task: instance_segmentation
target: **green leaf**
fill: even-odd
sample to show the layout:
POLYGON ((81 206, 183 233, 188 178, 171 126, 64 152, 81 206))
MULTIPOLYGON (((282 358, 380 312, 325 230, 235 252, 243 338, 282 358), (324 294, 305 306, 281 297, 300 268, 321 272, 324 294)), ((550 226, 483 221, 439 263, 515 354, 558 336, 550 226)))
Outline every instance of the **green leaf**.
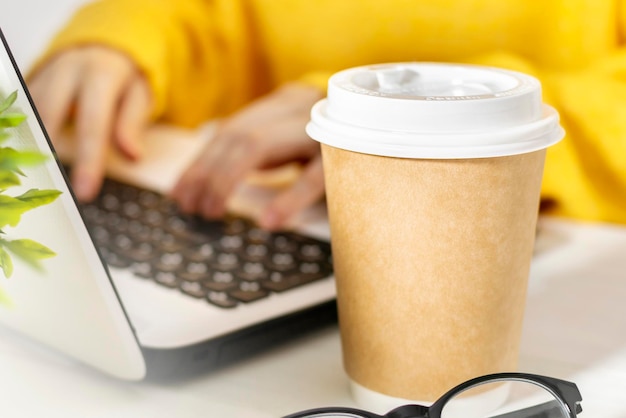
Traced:
POLYGON ((38 259, 44 259, 56 256, 56 253, 44 245, 30 239, 16 239, 18 240, 5 241, 5 245, 9 250, 17 255, 22 255, 29 258, 38 259))
POLYGON ((6 98, 1 102, 0 103, 0 113, 4 112, 5 111, 10 108, 11 105, 16 101, 17 97, 17 90, 13 92, 6 98))
POLYGON ((31 209, 44 205, 48 204, 54 201, 62 192, 58 190, 52 189, 31 189, 19 196, 16 196, 15 198, 27 204, 31 209))
POLYGON ((19 177, 14 173, 10 171, 6 170, 0 170, 0 191, 3 191, 10 187, 16 186, 21 184, 19 177))
MULTIPOLYGON (((4 248, 0 246, 0 267, 3 271, 6 278, 10 278, 13 272, 13 265, 12 260, 10 256, 4 248)), ((5 244, 8 242, 3 240, 0 244, 5 244)))
POLYGON ((4 142, 12 136, 7 132, 3 131, 2 131, 0 129, 0 144, 4 142))
POLYGON ((32 189, 19 196, 15 197, 0 194, 0 228, 7 225, 15 227, 19 222, 23 213, 27 211, 52 202, 62 193, 56 190, 44 190, 32 189))
POLYGON ((28 239, 17 239, 19 240, 5 241, 5 247, 12 253, 33 267, 40 269, 41 267, 39 260, 53 257, 57 254, 49 248, 35 241, 28 239))
POLYGON ((26 119, 26 115, 19 113, 10 113, 9 112, 0 114, 0 128, 4 128, 17 127, 26 119))
POLYGON ((20 167, 29 166, 35 166, 44 162, 48 158, 43 154, 36 151, 18 151, 9 147, 0 148, 0 170, 8 170, 22 174, 20 167))
POLYGON ((28 204, 20 200, 13 197, 4 195, 0 195, 0 228, 1 228, 7 225, 15 227, 19 222, 22 214, 32 208, 28 204))

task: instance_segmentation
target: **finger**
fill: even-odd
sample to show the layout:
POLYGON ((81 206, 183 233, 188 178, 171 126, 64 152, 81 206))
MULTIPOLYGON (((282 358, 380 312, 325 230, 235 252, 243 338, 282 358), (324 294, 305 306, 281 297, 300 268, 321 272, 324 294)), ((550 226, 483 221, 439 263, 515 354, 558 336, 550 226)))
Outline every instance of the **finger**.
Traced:
POLYGON ((205 216, 212 217, 221 216, 225 212, 228 200, 237 186, 248 174, 262 163, 265 154, 263 142, 267 140, 262 131, 251 130, 246 132, 230 132, 222 135, 219 142, 205 156, 201 163, 202 178, 203 184, 200 190, 201 195, 199 205, 200 212, 205 216))
POLYGON ((76 135, 78 139, 76 159, 74 164, 72 179, 75 193, 80 200, 90 201, 95 197, 101 185, 105 170, 105 160, 112 129, 113 117, 123 83, 123 77, 115 74, 97 73, 88 75, 83 81, 77 99, 76 126, 76 135))
POLYGON ((37 107, 37 110, 52 141, 56 141, 62 127, 66 121, 70 112, 71 105, 77 90, 79 77, 78 73, 79 66, 69 59, 64 59, 51 62, 50 67, 45 68, 39 73, 35 74, 29 83, 29 91, 37 107))
POLYGON ((291 218, 306 208, 312 205, 324 195, 324 184, 323 169, 321 155, 316 155, 305 168, 301 176, 290 188, 283 192, 273 199, 263 212, 258 222, 261 227, 266 229, 273 230, 282 227, 291 218))
POLYGON ((150 112, 152 108, 152 98, 151 93, 146 81, 141 75, 137 74, 129 84, 129 86, 120 103, 115 124, 113 139, 119 150, 130 159, 136 160, 143 154, 143 147, 142 138, 149 120, 150 112))
POLYGON ((250 168, 257 165, 257 161, 261 154, 247 147, 246 142, 238 140, 236 136, 228 134, 222 134, 217 137, 215 142, 210 143, 190 167, 183 174, 174 189, 173 196, 177 200, 183 211, 187 212, 198 213, 205 217, 212 218, 222 216, 225 212, 229 191, 235 187, 236 183, 250 168))
POLYGON ((170 197, 175 201, 176 201, 180 210, 185 213, 199 213, 199 203, 201 195, 201 191, 204 186, 203 174, 196 162, 189 166, 180 177, 170 192, 170 197))

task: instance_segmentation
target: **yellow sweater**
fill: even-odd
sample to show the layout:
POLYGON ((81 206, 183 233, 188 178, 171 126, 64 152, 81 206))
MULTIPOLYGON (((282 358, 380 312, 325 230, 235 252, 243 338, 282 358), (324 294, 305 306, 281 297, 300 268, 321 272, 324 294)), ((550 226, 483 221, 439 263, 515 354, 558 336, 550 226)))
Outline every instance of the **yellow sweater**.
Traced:
POLYGON ((229 113, 256 97, 287 81, 300 80, 325 88, 327 77, 335 71, 356 65, 400 61, 441 61, 470 62, 511 68, 533 74, 543 82, 545 100, 559 110, 567 134, 566 139, 549 150, 542 197, 554 203, 553 214, 583 219, 626 223, 626 51, 624 47, 626 7, 620 0, 200 0, 106 0, 96 2, 80 10, 53 42, 46 56, 73 45, 98 42, 120 48, 133 57, 148 77, 156 98, 155 115, 168 122, 190 126, 211 118, 229 113))

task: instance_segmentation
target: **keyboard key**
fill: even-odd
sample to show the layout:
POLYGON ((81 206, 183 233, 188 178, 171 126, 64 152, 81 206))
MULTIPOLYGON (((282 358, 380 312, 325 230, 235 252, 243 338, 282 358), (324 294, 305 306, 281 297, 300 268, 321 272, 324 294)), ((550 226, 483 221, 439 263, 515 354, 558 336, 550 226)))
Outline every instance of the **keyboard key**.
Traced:
POLYGON ((262 260, 266 258, 269 252, 268 247, 264 244, 253 243, 249 245, 245 248, 243 256, 248 260, 254 260, 258 261, 262 260))
POLYGON ((202 282, 203 286, 210 290, 215 291, 224 291, 231 290, 237 287, 238 283, 235 276, 233 272, 225 272, 215 271, 208 280, 203 280, 202 282))
POLYGON ((172 272, 180 269, 183 264, 183 259, 182 254, 174 252, 175 253, 171 253, 167 252, 169 253, 164 253, 160 256, 155 265, 156 268, 161 271, 172 272))
POLYGON ((232 253, 219 253, 215 259, 213 263, 214 268, 218 270, 231 270, 236 268, 239 264, 239 259, 236 254, 232 253))
POLYGON ((157 257, 159 255, 155 250, 154 246, 149 242, 140 242, 134 244, 133 247, 126 251, 126 256, 132 260, 136 262, 143 262, 151 260, 157 257))
POLYGON ((234 251, 240 249, 243 245, 243 237, 236 235, 226 235, 219 240, 219 244, 222 249, 226 251, 234 251))
POLYGON ((211 244, 202 244, 202 245, 189 248, 183 251, 186 258, 192 261, 199 262, 207 262, 213 258, 215 254, 215 250, 211 244))
POLYGON ((182 281, 180 284, 180 289, 183 293, 187 294, 196 298, 206 298, 208 290, 202 286, 199 282, 182 281))
POLYGON ((207 294, 206 298, 208 302, 219 307, 224 308, 233 308, 238 305, 237 301, 233 300, 227 293, 223 292, 216 291, 212 291, 207 294))
POLYGON ((299 252, 300 256, 303 260, 310 261, 319 261, 325 259, 325 252, 319 244, 314 243, 312 244, 305 244, 301 247, 299 252))
POLYGON ((160 271, 155 274, 155 281, 160 284, 172 288, 178 287, 180 280, 175 273, 171 272, 164 271, 160 271))
POLYGON ((284 271, 292 269, 296 266, 295 257, 290 253, 283 252, 279 252, 272 255, 268 264, 271 269, 280 271, 284 271))
POLYGON ((318 277, 303 275, 296 272, 280 273, 282 272, 275 272, 271 274, 269 279, 261 282, 262 287, 268 290, 276 292, 283 292, 298 287, 316 280, 318 277))
POLYGON ((244 262, 244 263, 241 269, 237 271, 237 276, 247 281, 257 281, 262 280, 268 277, 268 271, 264 264, 260 262, 249 262, 244 262))
POLYGON ((130 268, 134 275, 138 277, 145 278, 149 279, 154 277, 155 272, 151 264, 146 262, 137 262, 131 264, 130 268))
POLYGON ((238 288, 227 293, 236 300, 246 303, 252 302, 266 297, 270 294, 266 289, 261 288, 259 284, 255 282, 242 282, 238 288))
POLYGON ((272 243, 276 251, 281 252, 288 253, 292 253, 296 251, 298 247, 297 243, 292 240, 290 240, 287 236, 283 235, 276 235, 272 241, 272 243))
POLYGON ((178 273, 179 277, 186 281, 197 282, 211 278, 210 277, 210 272, 208 267, 205 263, 197 262, 191 262, 188 263, 184 269, 178 273))

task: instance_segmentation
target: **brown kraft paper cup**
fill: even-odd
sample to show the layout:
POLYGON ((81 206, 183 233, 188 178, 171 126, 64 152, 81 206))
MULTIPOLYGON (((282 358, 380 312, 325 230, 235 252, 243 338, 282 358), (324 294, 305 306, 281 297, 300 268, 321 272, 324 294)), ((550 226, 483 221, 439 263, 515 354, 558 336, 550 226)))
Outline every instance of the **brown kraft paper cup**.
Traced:
POLYGON ((373 391, 399 398, 432 402, 455 385, 473 377, 495 372, 516 370, 530 261, 532 254, 545 150, 505 157, 449 160, 396 158, 363 154, 322 145, 336 280, 344 366, 353 381, 373 391))
POLYGON ((344 367, 351 381, 352 396, 362 407, 383 413, 404 402, 430 403, 461 382, 486 374, 516 370, 546 149, 564 136, 555 110, 542 102, 540 83, 528 75, 495 68, 435 63, 394 63, 347 69, 330 77, 327 98, 314 105, 306 133, 321 143, 336 283, 344 367))

